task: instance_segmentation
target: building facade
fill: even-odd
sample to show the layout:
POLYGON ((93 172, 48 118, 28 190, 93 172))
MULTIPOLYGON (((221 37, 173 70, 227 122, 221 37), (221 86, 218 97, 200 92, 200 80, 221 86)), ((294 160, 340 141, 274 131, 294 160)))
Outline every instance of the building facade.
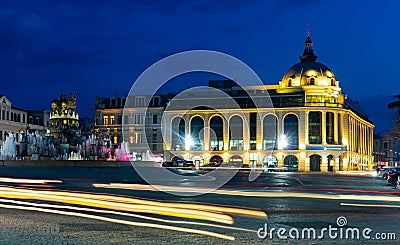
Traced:
POLYGON ((18 108, 12 105, 12 102, 4 95, 0 95, 0 145, 2 145, 6 138, 9 134, 13 134, 15 142, 16 148, 16 155, 21 155, 20 148, 21 143, 26 140, 25 136, 28 134, 32 134, 44 136, 48 127, 49 123, 49 116, 50 114, 48 110, 26 110, 18 108))
POLYGON ((125 141, 129 144, 130 150, 134 150, 138 159, 149 152, 160 155, 163 153, 163 143, 161 132, 161 120, 166 101, 163 96, 135 96, 130 99, 130 105, 125 108, 125 104, 127 101, 127 97, 98 97, 96 99, 94 115, 95 115, 94 130, 104 146, 111 148, 115 148, 123 142, 125 137, 125 141))
POLYGON ((209 86, 222 91, 233 99, 240 108, 226 107, 225 98, 220 98, 216 95, 206 98, 207 91, 200 91, 181 96, 179 106, 167 107, 164 113, 163 129, 165 153, 165 160, 170 161, 177 158, 194 161, 200 164, 228 163, 233 164, 241 164, 251 167, 277 166, 292 171, 320 171, 367 170, 373 166, 373 124, 357 103, 352 101, 343 93, 333 72, 326 66, 316 61, 312 46, 311 38, 307 37, 303 54, 300 58, 300 62, 291 67, 284 75, 277 85, 269 85, 240 87, 233 81, 210 81, 209 86), (205 99, 214 107, 195 106, 199 102, 205 99), (257 101, 270 100, 271 103, 258 105, 257 101))
POLYGON ((21 138, 21 134, 25 134, 28 128, 28 111, 13 106, 11 101, 4 95, 0 95, 0 103, 1 107, 0 118, 0 145, 5 141, 8 134, 13 134, 15 138, 15 142, 18 147, 21 138))
POLYGON ((74 137, 76 132, 79 130, 79 115, 76 110, 76 95, 72 92, 68 100, 65 94, 61 94, 59 101, 56 99, 52 101, 52 109, 50 115, 50 134, 55 138, 60 138, 64 137, 70 139, 74 137))
POLYGON ((375 164, 381 166, 396 166, 400 165, 400 156, 398 140, 393 138, 388 135, 383 136, 378 133, 378 134, 374 135, 374 153, 373 151, 375 164))

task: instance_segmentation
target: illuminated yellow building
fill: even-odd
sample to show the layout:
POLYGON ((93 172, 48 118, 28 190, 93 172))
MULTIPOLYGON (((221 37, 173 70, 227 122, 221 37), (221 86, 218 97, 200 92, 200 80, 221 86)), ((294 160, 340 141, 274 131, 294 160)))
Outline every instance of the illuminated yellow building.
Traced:
MULTIPOLYGON (((164 138, 165 160, 170 162, 176 157, 202 164, 217 164, 222 162, 234 164, 241 163, 250 167, 262 167, 274 165, 290 171, 299 171, 306 172, 317 171, 326 172, 330 171, 369 170, 373 163, 373 124, 359 107, 358 102, 353 102, 343 93, 333 72, 326 66, 318 62, 313 50, 311 38, 308 36, 305 43, 304 53, 300 58, 300 62, 291 67, 284 75, 277 85, 269 85, 240 87, 233 81, 210 81, 209 87, 219 89, 233 98, 242 109, 224 107, 220 98, 207 98, 216 105, 212 108, 193 107, 189 109, 183 107, 167 108, 164 113, 164 138), (256 100, 268 97, 268 93, 273 106, 257 107, 248 99, 251 97, 256 100)), ((187 107, 195 104, 195 100, 203 96, 194 92, 180 98, 187 107)))
POLYGON ((79 128, 79 116, 76 110, 76 95, 72 92, 68 100, 65 94, 61 94, 60 99, 52 101, 52 110, 50 114, 50 129, 51 135, 55 137, 55 138, 59 138, 63 137, 72 138, 75 134, 75 133, 79 128))

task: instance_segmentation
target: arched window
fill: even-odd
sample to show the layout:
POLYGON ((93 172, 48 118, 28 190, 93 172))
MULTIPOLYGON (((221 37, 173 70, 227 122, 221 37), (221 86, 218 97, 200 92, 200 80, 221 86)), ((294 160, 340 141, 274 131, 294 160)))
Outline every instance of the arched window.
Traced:
POLYGON ((290 78, 288 81, 288 87, 291 87, 292 85, 292 80, 290 78))
POLYGON ((310 156, 310 171, 321 171, 321 167, 320 169, 321 163, 321 156, 315 154, 310 156))
POLYGON ((191 149, 194 150, 201 150, 203 149, 204 137, 204 122, 202 118, 198 116, 196 116, 190 120, 190 135, 191 139, 190 140, 190 144, 192 144, 191 149))
POLYGON ((213 165, 218 166, 223 163, 223 159, 222 157, 218 155, 215 155, 211 157, 209 161, 209 165, 213 165))
POLYGON ((315 85, 315 78, 311 77, 313 78, 310 78, 309 83, 309 85, 315 85))
POLYGON ((275 156, 271 155, 266 156, 263 160, 263 163, 264 167, 277 167, 278 165, 278 160, 275 156))
POLYGON ((298 170, 298 158, 296 156, 292 155, 289 155, 284 158, 284 169, 285 167, 287 171, 292 172, 297 172, 298 170))
POLYGON ((288 114, 284 119, 284 134, 287 141, 286 144, 287 142, 285 149, 291 150, 298 149, 299 140, 298 131, 298 117, 293 114, 288 114))
POLYGON ((277 147, 277 118, 273 115, 268 115, 264 118, 263 123, 263 150, 269 150, 276 149, 277 147))
POLYGON ((158 106, 160 105, 160 98, 158 96, 154 96, 156 97, 153 97, 153 106, 157 107, 158 106))
POLYGON ((234 116, 230 119, 229 124, 229 146, 230 150, 243 150, 243 122, 241 117, 238 116, 234 116))
POLYGON ((219 116, 213 116, 210 121, 210 138, 209 143, 210 141, 210 150, 222 151, 223 149, 223 119, 219 116))
POLYGON ((173 131, 171 132, 172 142, 171 149, 174 150, 179 151, 184 150, 185 138, 185 122, 183 118, 179 117, 175 117, 172 121, 171 130, 173 131))
POLYGON ((331 86, 335 86, 335 82, 333 78, 331 80, 331 86))

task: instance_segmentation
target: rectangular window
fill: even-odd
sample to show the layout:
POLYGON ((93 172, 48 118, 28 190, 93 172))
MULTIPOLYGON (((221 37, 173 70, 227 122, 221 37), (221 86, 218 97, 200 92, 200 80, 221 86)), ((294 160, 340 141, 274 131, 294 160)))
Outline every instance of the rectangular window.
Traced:
POLYGON ((130 136, 129 139, 130 144, 133 144, 134 142, 134 136, 130 136))
POLYGON ((309 112, 309 126, 308 130, 309 130, 308 134, 309 138, 309 143, 312 144, 321 144, 322 142, 322 130, 321 123, 322 117, 322 113, 320 112, 312 111, 314 112, 309 112))
POLYGON ((6 113, 6 117, 8 121, 9 119, 9 115, 10 117, 9 113, 10 114, 8 110, 6 113))
POLYGON ((119 137, 115 136, 112 138, 114 139, 113 142, 114 144, 118 144, 118 138, 119 137))
POLYGON ((341 115, 342 114, 338 114, 337 118, 338 132, 338 143, 341 144, 342 144, 342 132, 341 134, 342 130, 341 115))
POLYGON ((135 99, 135 103, 136 107, 144 107, 145 101, 144 97, 136 97, 135 99))
POLYGON ((110 125, 113 125, 115 121, 115 116, 111 115, 113 116, 110 116, 110 125))
POLYGON ((103 123, 104 125, 108 125, 109 123, 109 117, 107 116, 103 116, 103 123))
POLYGON ((135 124, 143 124, 143 116, 139 114, 136 114, 135 117, 135 124))
POLYGON ((277 120, 275 116, 271 115, 268 115, 264 118, 263 123, 263 150, 268 150, 277 149, 277 124, 277 120))
POLYGON ((153 116, 153 121, 152 119, 153 123, 153 124, 157 124, 157 116, 155 113, 153 116))
POLYGON ((327 112, 326 115, 326 140, 327 144, 334 144, 334 114, 331 112, 327 112))
POLYGON ((4 132, 0 131, 0 140, 3 140, 3 133, 4 132))
POLYGON ((23 114, 23 122, 24 124, 26 119, 25 118, 25 114, 23 114))
POLYGON ((135 133, 135 143, 142 143, 142 137, 141 133, 135 133))

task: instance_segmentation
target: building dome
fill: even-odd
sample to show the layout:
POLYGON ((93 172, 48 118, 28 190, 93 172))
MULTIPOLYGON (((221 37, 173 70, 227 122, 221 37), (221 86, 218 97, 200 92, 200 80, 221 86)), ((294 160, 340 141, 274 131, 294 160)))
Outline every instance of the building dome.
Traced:
POLYGON ((331 86, 338 87, 338 82, 335 77, 333 72, 329 68, 323 64, 316 62, 317 58, 314 54, 312 47, 313 45, 310 36, 308 36, 305 42, 305 46, 303 55, 298 58, 300 58, 300 62, 292 66, 284 75, 280 83, 282 88, 290 87, 311 86, 331 86))

